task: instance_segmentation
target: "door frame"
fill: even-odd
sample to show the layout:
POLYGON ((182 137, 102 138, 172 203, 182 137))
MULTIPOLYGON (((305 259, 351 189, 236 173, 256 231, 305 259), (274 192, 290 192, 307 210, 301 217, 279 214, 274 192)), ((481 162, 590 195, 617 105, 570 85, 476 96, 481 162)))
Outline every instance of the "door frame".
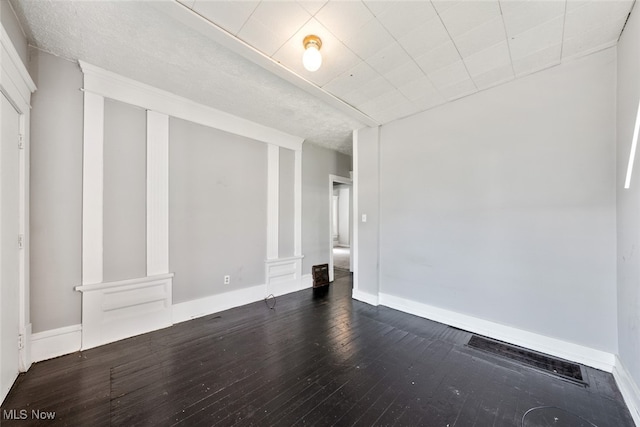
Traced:
MULTIPOLYGON (((334 270, 333 247, 333 187, 335 183, 344 184, 351 186, 351 190, 349 193, 350 203, 350 212, 349 217, 352 217, 353 202, 352 204, 353 196, 353 179, 337 175, 331 174, 329 176, 329 226, 328 230, 329 242, 329 280, 331 283, 334 279, 334 270)), ((353 243, 350 239, 350 258, 353 259, 353 243)), ((352 234, 352 227, 350 227, 350 234, 352 234)))
POLYGON ((18 53, 11 41, 4 27, 0 23, 0 91, 19 114, 20 147, 19 154, 19 229, 18 233, 22 238, 22 248, 19 254, 19 341, 15 343, 19 353, 19 370, 24 373, 31 365, 30 343, 31 333, 29 302, 29 165, 30 141, 29 132, 30 128, 31 94, 35 91, 36 87, 18 53))

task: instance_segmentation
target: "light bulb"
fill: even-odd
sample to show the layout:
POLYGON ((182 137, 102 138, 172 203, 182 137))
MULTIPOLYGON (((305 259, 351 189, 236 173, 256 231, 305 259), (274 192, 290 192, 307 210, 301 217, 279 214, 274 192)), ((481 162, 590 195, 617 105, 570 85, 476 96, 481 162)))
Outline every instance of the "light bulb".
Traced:
POLYGON ((320 67, 322 63, 322 56, 316 44, 310 43, 307 47, 303 55, 303 64, 305 69, 311 72, 317 71, 320 67))

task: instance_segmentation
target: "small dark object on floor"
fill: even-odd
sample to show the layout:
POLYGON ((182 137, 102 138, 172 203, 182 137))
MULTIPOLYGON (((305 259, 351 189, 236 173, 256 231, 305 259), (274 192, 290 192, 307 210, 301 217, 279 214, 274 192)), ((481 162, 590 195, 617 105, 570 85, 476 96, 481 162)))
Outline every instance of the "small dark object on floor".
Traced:
POLYGON ((319 298, 324 298, 328 295, 330 287, 329 285, 325 285, 325 286, 314 287, 313 290, 313 297, 314 299, 319 298))
POLYGON ((325 286, 329 284, 329 269, 328 264, 323 264, 319 265, 312 266, 313 286, 314 288, 322 286, 325 286))
POLYGON ((276 298, 272 293, 265 298, 265 302, 268 308, 273 310, 275 308, 276 304, 276 298))
POLYGON ((479 336, 473 334, 468 343, 469 346, 514 360, 575 382, 577 381, 583 385, 588 385, 583 380, 582 374, 579 365, 526 349, 479 336))

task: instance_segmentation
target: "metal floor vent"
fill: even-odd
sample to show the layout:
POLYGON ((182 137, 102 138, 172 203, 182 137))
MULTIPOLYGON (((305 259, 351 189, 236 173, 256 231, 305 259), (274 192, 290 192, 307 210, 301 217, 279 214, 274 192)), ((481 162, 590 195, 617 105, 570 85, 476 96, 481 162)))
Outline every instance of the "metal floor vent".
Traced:
POLYGON ((558 359, 523 348, 507 344, 475 335, 473 335, 469 341, 468 346, 494 354, 523 363, 551 374, 580 384, 586 386, 587 384, 583 379, 580 365, 558 359))

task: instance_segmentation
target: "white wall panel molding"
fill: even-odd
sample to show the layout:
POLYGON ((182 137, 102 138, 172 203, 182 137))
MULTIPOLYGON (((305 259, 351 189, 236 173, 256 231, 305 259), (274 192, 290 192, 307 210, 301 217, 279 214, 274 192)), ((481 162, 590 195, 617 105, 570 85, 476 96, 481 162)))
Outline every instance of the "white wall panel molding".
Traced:
POLYGON ((85 91, 84 96, 83 172, 82 255, 82 285, 102 282, 103 278, 103 175, 104 163, 103 158, 104 128, 104 97, 85 91))
POLYGON ((32 335, 32 356, 33 362, 39 362, 75 352, 81 350, 82 336, 82 325, 73 325, 71 326, 36 333, 32 335))
POLYGON ((122 76, 87 63, 83 61, 78 61, 84 74, 84 90, 106 97, 179 118, 263 142, 294 150, 300 150, 303 139, 213 108, 122 76))
POLYGON ((265 294, 265 286, 264 284, 210 296, 173 305, 172 319, 174 324, 179 323, 222 311, 254 302, 262 300, 265 294))
POLYGON ((155 276, 105 283, 78 286, 74 289, 83 293, 82 316, 82 350, 87 349, 129 337, 167 327, 172 325, 172 283, 173 273, 155 276))
POLYGON ((147 276, 169 273, 169 178, 168 174, 169 168, 169 116, 152 111, 147 111, 147 276))
POLYGON ((306 274, 302 276, 301 283, 301 288, 304 289, 311 288, 313 285, 313 279, 312 274, 306 274))
POLYGON ((20 136, 22 147, 19 154, 19 180, 18 184, 19 200, 19 227, 18 234, 22 235, 23 248, 19 254, 19 332, 22 336, 24 345, 19 351, 19 367, 21 371, 26 371, 31 366, 30 341, 31 329, 29 305, 29 186, 30 127, 31 94, 35 91, 36 87, 4 27, 0 23, 0 90, 17 111, 19 115, 20 136))
POLYGON ((267 259, 277 259, 279 252, 279 161, 279 147, 275 145, 269 144, 267 156, 267 259))
POLYGON ((471 332, 530 349, 575 362, 608 372, 612 372, 615 365, 615 356, 611 353, 549 337, 496 323, 486 320, 417 302, 392 295, 379 293, 379 304, 385 306, 442 323, 471 332))
MULTIPOLYGON (((359 130, 354 130, 352 139, 353 149, 352 166, 353 170, 351 176, 353 183, 352 187, 353 191, 352 196, 352 215, 353 219, 352 224, 352 243, 351 241, 352 254, 351 261, 353 272, 352 280, 353 280, 353 298, 359 290, 359 204, 359 134, 359 130)), ((377 296, 376 299, 376 303, 371 305, 377 305, 377 296)), ((361 298, 355 298, 363 301, 361 298)))
POLYGON ((631 414, 636 426, 640 426, 640 387, 636 383, 618 356, 615 356, 615 364, 613 370, 613 375, 617 385, 631 414))
POLYGON ((302 256, 302 150, 300 149, 295 151, 294 156, 294 256, 302 256))
POLYGON ((279 161, 280 155, 279 147, 270 143, 268 147, 267 196, 267 257, 265 264, 266 295, 281 295, 303 289, 302 280, 301 227, 301 164, 302 156, 301 149, 295 150, 294 155, 294 223, 294 257, 279 258, 279 211, 280 165, 279 161))
POLYGON ((30 98, 36 87, 18 53, 12 43, 4 27, 0 25, 0 43, 2 47, 2 51, 0 56, 1 70, 2 75, 0 79, 0 83, 2 91, 21 114, 25 114, 30 107, 30 98))
POLYGON ((265 261, 266 294, 277 296, 300 290, 306 288, 305 284, 302 279, 302 256, 291 257, 278 259, 266 259, 265 261))

